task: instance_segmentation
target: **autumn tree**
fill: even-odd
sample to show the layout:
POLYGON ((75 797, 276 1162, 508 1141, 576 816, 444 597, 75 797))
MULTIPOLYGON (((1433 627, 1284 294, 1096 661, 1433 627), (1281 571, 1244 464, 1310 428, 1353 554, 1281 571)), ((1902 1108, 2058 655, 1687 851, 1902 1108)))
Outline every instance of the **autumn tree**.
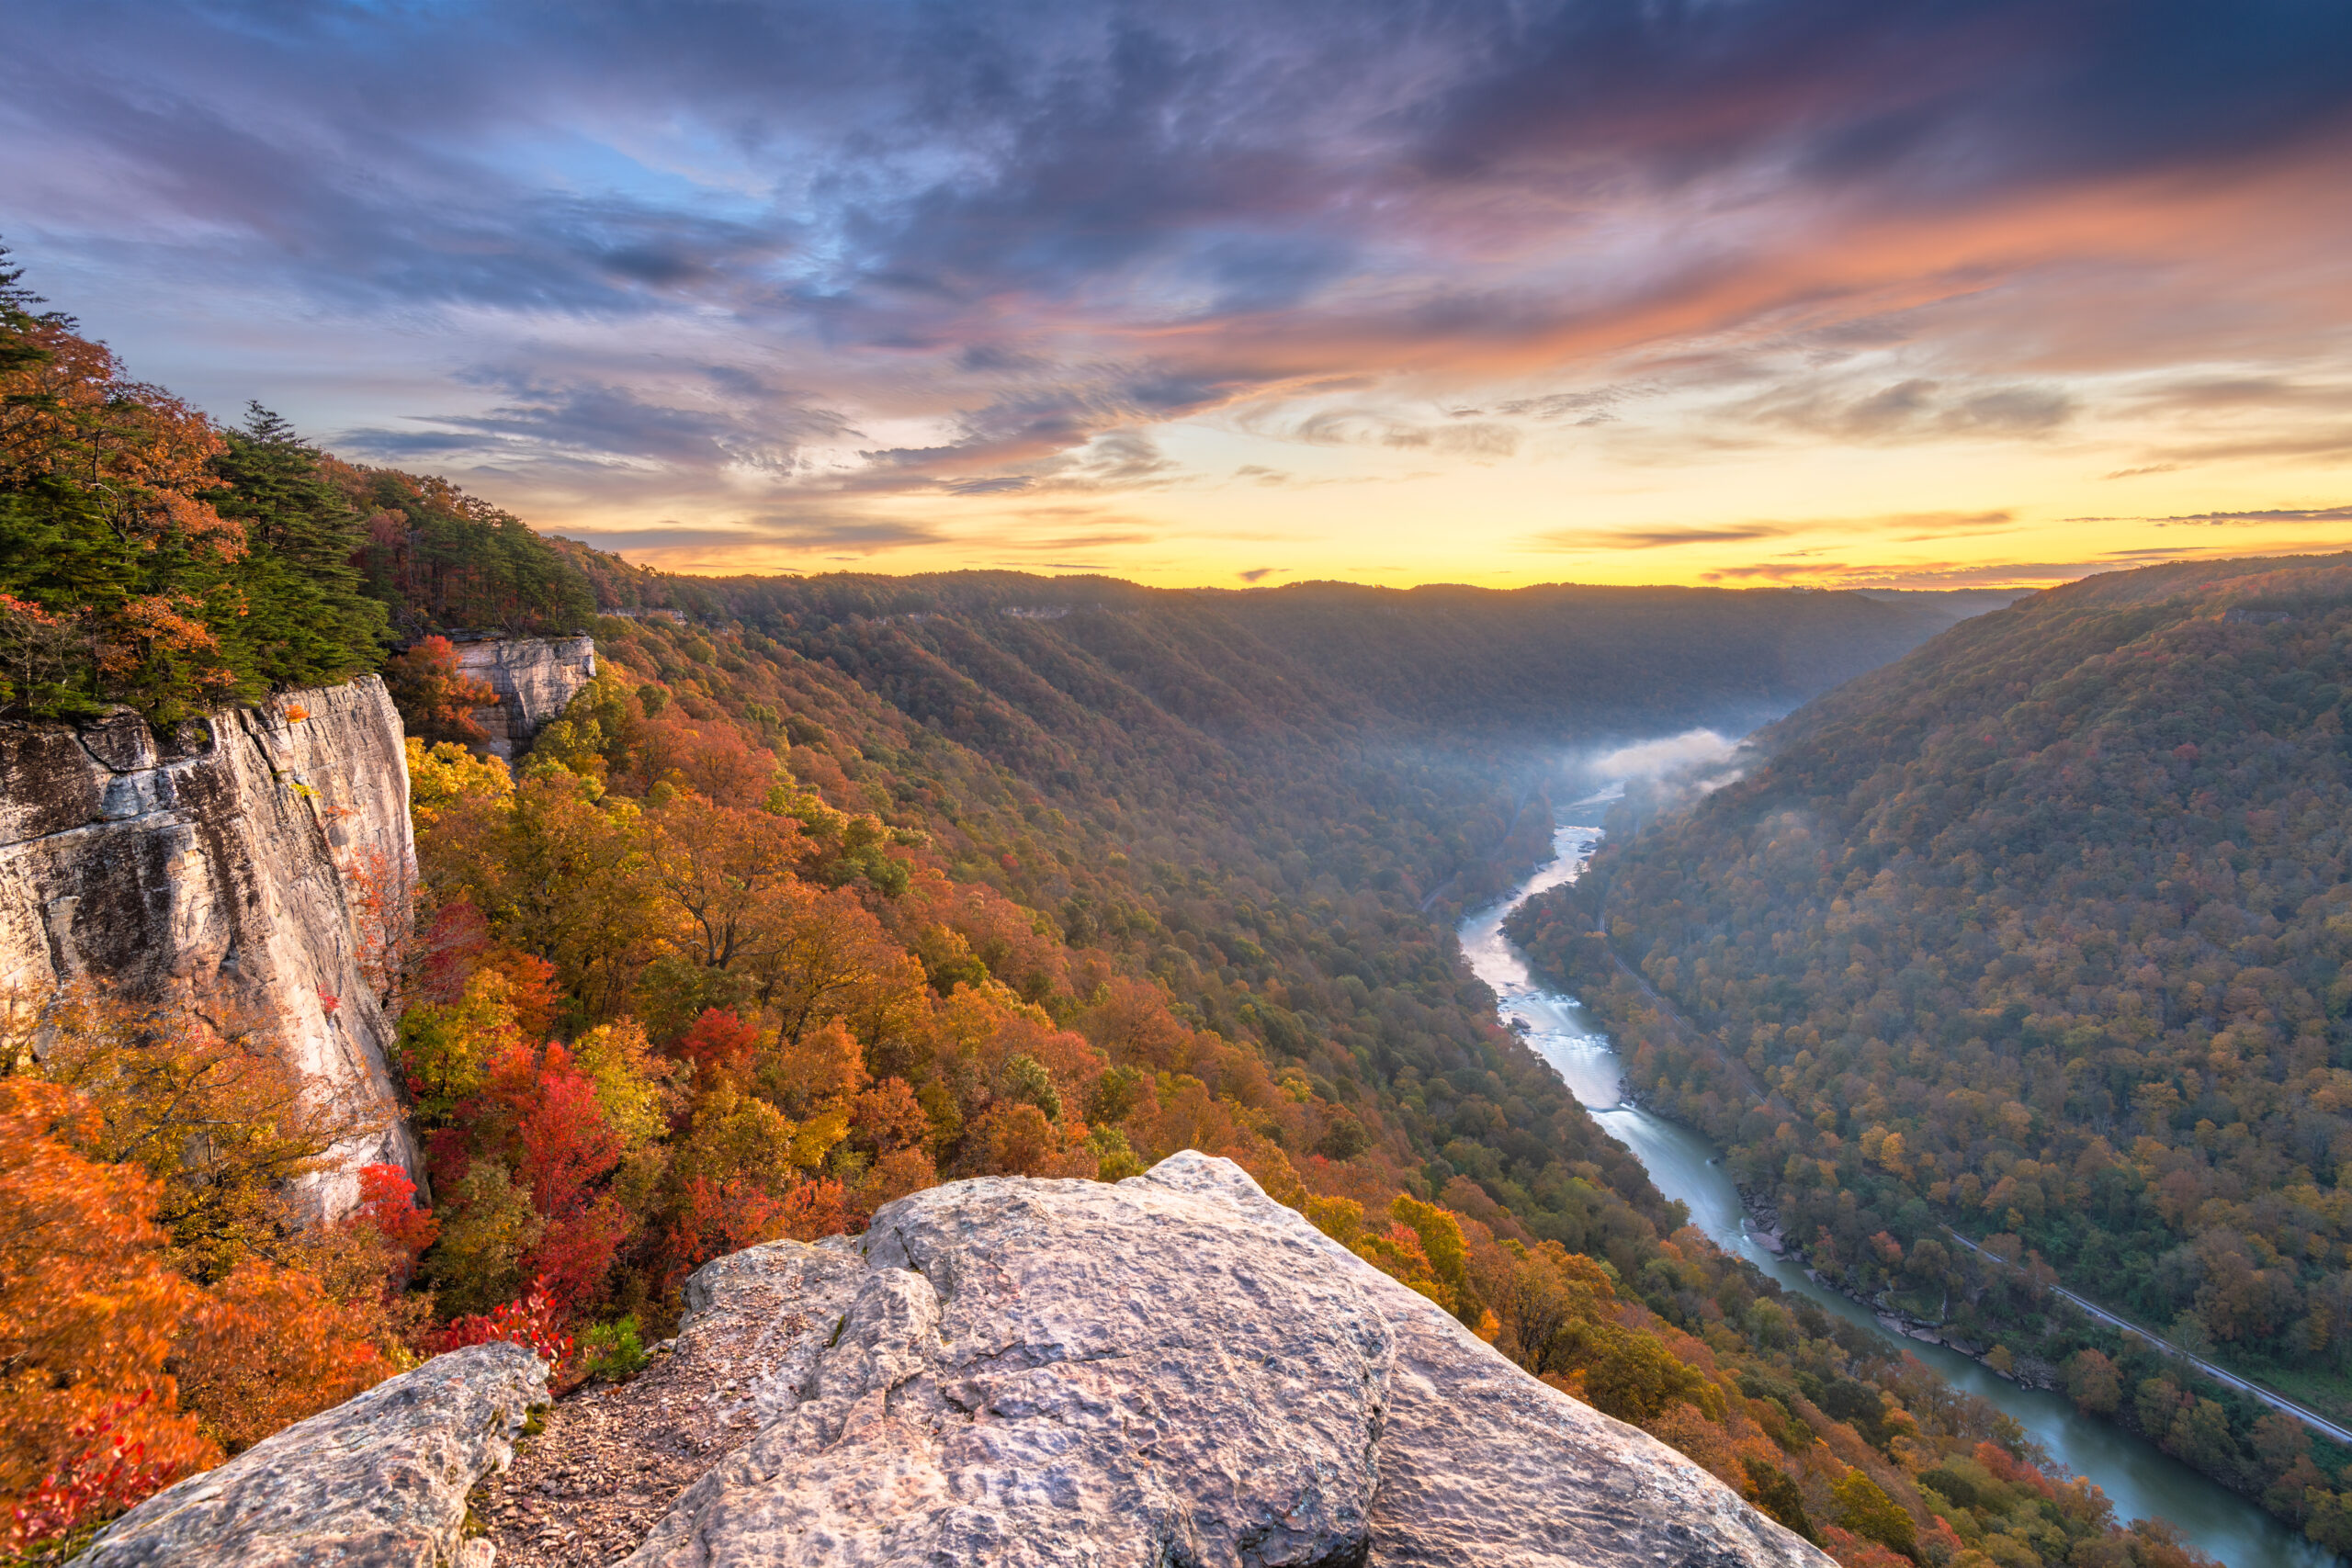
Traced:
POLYGON ((428 636, 385 664, 384 680, 408 733, 429 745, 449 743, 475 747, 486 740, 486 733, 473 716, 477 710, 493 705, 500 700, 493 687, 464 671, 455 647, 445 636, 428 636))
POLYGON ((177 1407, 177 1383, 167 1370, 184 1323, 202 1298, 164 1259, 165 1234, 153 1218, 162 1184, 134 1167, 92 1159, 83 1150, 99 1135, 99 1112, 85 1097, 60 1085, 20 1076, 0 1078, 0 1506, 40 1512, 42 1529, 59 1533, 82 1524, 85 1509, 118 1510, 177 1475, 217 1461, 219 1450, 177 1407), (55 1494, 61 1483, 94 1468, 104 1485, 69 1508, 55 1494), (137 1445, 140 1457, 125 1474, 108 1456, 118 1443, 137 1445))

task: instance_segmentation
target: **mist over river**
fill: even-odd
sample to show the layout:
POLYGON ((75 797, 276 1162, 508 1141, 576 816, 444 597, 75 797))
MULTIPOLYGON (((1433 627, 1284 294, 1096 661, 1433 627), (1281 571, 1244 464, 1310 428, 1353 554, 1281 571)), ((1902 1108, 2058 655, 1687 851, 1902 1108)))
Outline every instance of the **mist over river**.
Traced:
POLYGON ((1602 836, 1600 825, 1609 805, 1623 794, 1619 784, 1563 809, 1554 840, 1555 858, 1502 900, 1464 918, 1458 931, 1472 970, 1496 991, 1503 1021, 1524 1021, 1528 1043, 1559 1075, 1606 1131, 1638 1156, 1661 1192, 1688 1205, 1692 1222, 1725 1248, 1755 1263, 1788 1291, 1897 1342, 1960 1387, 1984 1398, 2013 1416, 2045 1448, 2065 1474, 2086 1476, 2105 1491, 2121 1520, 2159 1515, 2179 1525, 2189 1542, 2234 1568, 2327 1568, 2335 1559, 2263 1510, 2115 1427, 2081 1416, 2060 1393, 2020 1388, 1955 1351, 1894 1335, 1860 1305, 1809 1280, 1799 1264, 1772 1253, 1754 1240, 1733 1182, 1701 1135, 1621 1101, 1621 1062, 1610 1040, 1575 998, 1536 984, 1521 952, 1503 936, 1500 924, 1512 908, 1535 894, 1575 879, 1602 836))

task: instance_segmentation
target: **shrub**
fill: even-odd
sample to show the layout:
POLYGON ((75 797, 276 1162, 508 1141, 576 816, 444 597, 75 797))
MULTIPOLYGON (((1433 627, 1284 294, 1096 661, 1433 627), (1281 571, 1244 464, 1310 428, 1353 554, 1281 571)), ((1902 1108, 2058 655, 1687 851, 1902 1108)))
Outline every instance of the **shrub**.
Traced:
POLYGON ((581 1335, 582 1371, 585 1377, 601 1377, 612 1382, 624 1382, 649 1364, 650 1359, 642 1346, 639 1321, 633 1314, 609 1323, 591 1326, 581 1335))

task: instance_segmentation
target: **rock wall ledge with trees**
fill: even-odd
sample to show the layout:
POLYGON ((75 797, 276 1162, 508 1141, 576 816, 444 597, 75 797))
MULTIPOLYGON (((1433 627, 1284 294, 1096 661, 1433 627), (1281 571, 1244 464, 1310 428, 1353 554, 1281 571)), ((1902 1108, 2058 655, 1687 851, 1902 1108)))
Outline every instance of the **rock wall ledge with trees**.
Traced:
POLYGON ((357 1168, 378 1161, 423 1171, 385 1066, 394 1027, 382 1003, 391 986, 390 947, 407 925, 415 863, 401 725, 381 681, 370 675, 344 684, 284 692, 262 705, 223 708, 160 730, 126 708, 90 721, 0 721, 0 1000, 34 1009, 69 987, 96 987, 118 999, 202 1001, 224 1037, 266 1041, 301 1084, 332 1106, 347 1136, 335 1166, 304 1178, 329 1217, 357 1201, 357 1168))

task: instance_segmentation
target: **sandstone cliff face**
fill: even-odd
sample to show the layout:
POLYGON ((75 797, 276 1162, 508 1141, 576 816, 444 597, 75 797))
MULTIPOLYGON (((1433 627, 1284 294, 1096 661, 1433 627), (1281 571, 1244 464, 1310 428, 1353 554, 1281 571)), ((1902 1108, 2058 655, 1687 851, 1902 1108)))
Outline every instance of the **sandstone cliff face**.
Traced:
MULTIPOLYGON (((346 1152, 352 1164, 388 1159, 422 1170, 392 1094, 384 1055, 393 1032, 362 970, 375 919, 364 904, 370 884, 390 900, 404 900, 415 875, 401 726, 380 681, 371 676, 344 685, 288 692, 266 708, 229 709, 161 737, 127 710, 93 724, 0 722, 0 987, 40 997, 78 978, 102 979, 138 996, 188 987, 216 989, 275 1025, 295 1066, 382 1114, 382 1134, 346 1152)), ((314 1197, 329 1214, 356 1199, 356 1176, 313 1178, 314 1197)))
MULTIPOLYGON (((862 1239, 768 1244, 712 1265, 693 1280, 680 1351, 641 1379, 639 1420, 608 1425, 594 1475, 576 1453, 518 1498, 479 1493, 500 1568, 605 1560, 617 1546, 609 1529, 575 1531, 565 1506, 610 1524, 651 1517, 628 1568, 967 1563, 1151 1568, 1826 1568, 1829 1559, 1765 1517, 1679 1453, 1531 1379, 1450 1319, 1266 1198, 1237 1166, 1186 1152, 1122 1184, 991 1179, 949 1184, 884 1207, 862 1239), (673 1498, 634 1495, 654 1474, 675 1476, 673 1498), (662 1434, 681 1418, 705 1428, 699 1441, 662 1434), (680 1472, 680 1454, 705 1453, 698 1479, 680 1472)), ((222 1533, 147 1563, 242 1560, 244 1539, 222 1533)), ((378 1562, 314 1532, 311 1562, 378 1562)), ((156 1500, 128 1517, 108 1537, 137 1535, 156 1500)), ((272 1461, 288 1484, 307 1484, 283 1454, 272 1461)))
POLYGON ((511 762, 596 674, 594 639, 584 636, 559 639, 526 638, 481 640, 458 645, 458 663, 466 672, 490 684, 500 695, 498 706, 476 710, 474 716, 487 735, 485 750, 511 762))

